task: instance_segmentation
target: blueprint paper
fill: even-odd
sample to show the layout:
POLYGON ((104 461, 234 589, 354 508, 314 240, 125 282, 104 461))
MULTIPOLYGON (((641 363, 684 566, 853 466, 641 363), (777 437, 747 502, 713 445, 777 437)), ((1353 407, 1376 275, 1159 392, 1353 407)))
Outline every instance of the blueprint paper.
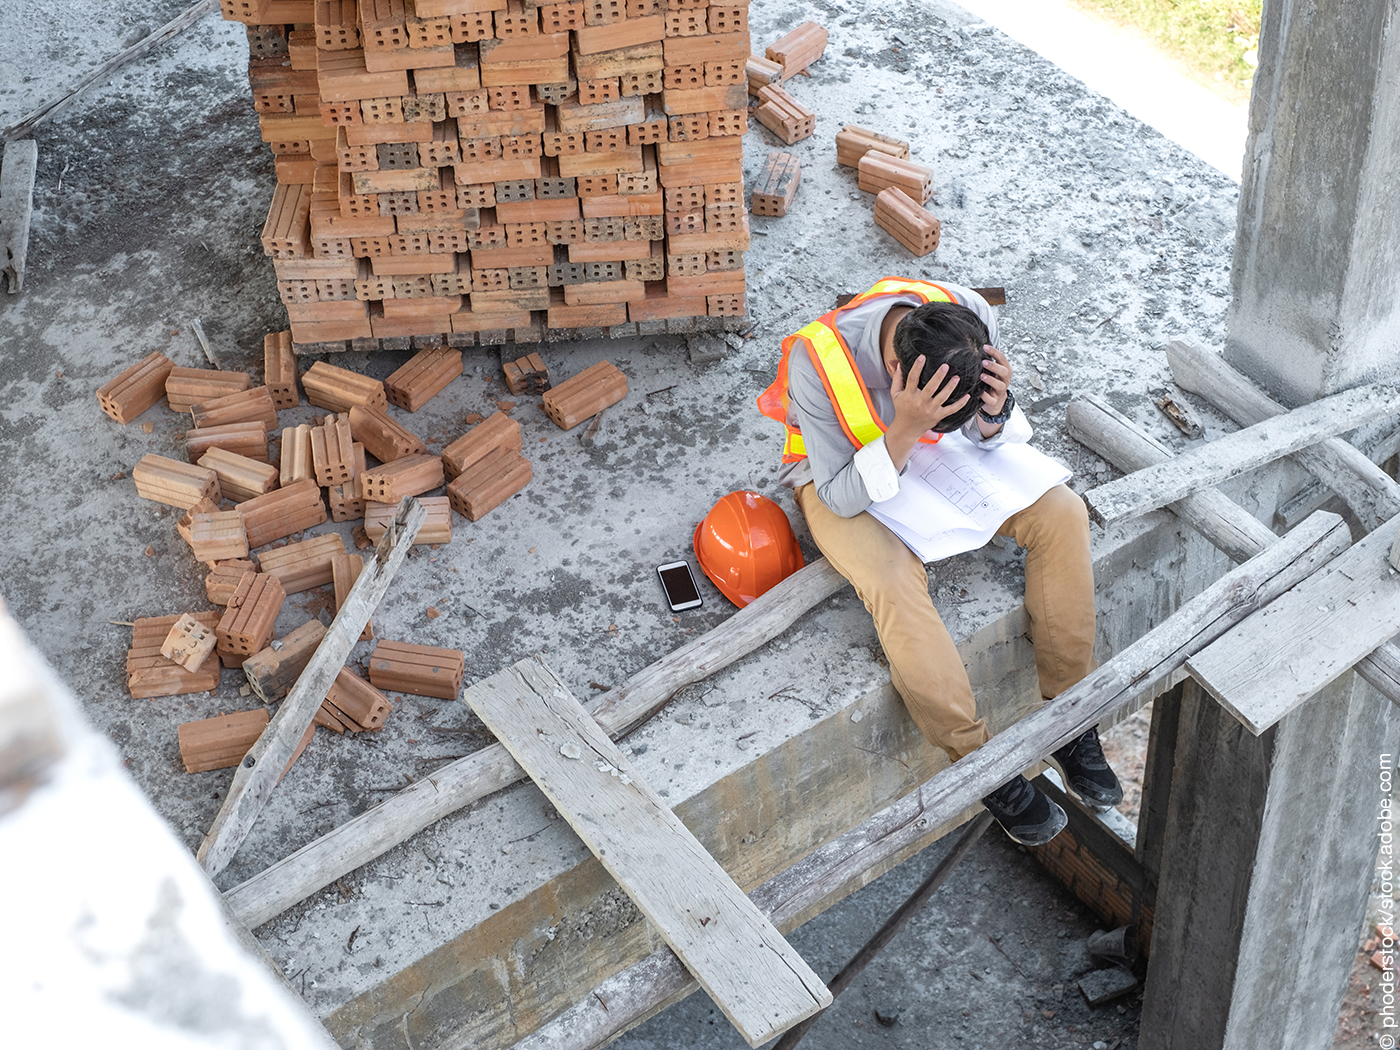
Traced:
POLYGON ((935 561, 984 546, 1007 518, 1032 504, 1051 488, 1068 480, 1072 474, 1064 465, 1024 443, 1006 443, 989 450, 980 448, 958 433, 945 434, 937 444, 917 446, 900 481, 900 491, 894 498, 870 506, 869 511, 887 526, 925 563, 935 561))

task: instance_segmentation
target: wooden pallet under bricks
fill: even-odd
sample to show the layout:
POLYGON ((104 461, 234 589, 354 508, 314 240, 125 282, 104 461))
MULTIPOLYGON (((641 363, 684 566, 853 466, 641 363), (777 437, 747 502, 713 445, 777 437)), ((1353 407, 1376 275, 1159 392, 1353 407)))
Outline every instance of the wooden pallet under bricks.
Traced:
POLYGON ((769 85, 758 90, 760 104, 754 114, 755 118, 789 146, 815 134, 816 114, 802 105, 782 88, 776 85, 769 85))
POLYGON ((221 496, 219 478, 213 469, 169 459, 152 453, 144 456, 132 469, 132 476, 138 496, 187 510, 205 498, 217 504, 221 496))
POLYGON ((225 666, 238 666, 249 656, 263 648, 272 638, 274 623, 285 598, 285 592, 276 578, 261 572, 247 572, 239 583, 216 627, 217 649, 225 666))
POLYGON ((354 440, 363 444, 366 451, 384 464, 405 456, 426 453, 426 446, 417 436, 390 417, 383 409, 358 404, 349 411, 349 423, 354 440))
POLYGON ((186 431, 185 436, 187 458, 193 463, 211 448, 219 448, 261 462, 269 462, 267 432, 261 423, 256 421, 197 428, 186 431))
POLYGON ((278 578, 286 594, 297 593, 333 582, 332 561, 334 557, 345 553, 344 539, 337 533, 327 533, 265 551, 259 555, 260 571, 278 578))
MULTIPOLYGON (((134 623, 132 643, 126 658, 127 687, 130 695, 136 699, 206 692, 218 687, 222 666, 220 660, 206 660, 197 671, 190 671, 164 656, 161 650, 172 628, 183 615, 138 618, 134 623)), ((214 631, 221 617, 218 612, 188 614, 203 628, 214 631)))
POLYGON ((798 188, 801 176, 800 160, 793 154, 775 151, 770 153, 764 167, 754 185, 751 196, 751 207, 753 215, 778 217, 785 216, 798 188))
MULTIPOLYGON (((418 496, 419 501, 427 510, 427 516, 414 541, 414 545, 436 545, 450 543, 452 538, 452 522, 449 498, 445 496, 438 497, 418 496)), ((364 529, 370 540, 377 543, 387 530, 401 504, 366 502, 364 514, 364 529)))
POLYGON ((626 376, 608 361, 600 361, 577 375, 555 386, 543 396, 543 405, 546 415, 562 429, 568 430, 621 400, 628 391, 626 376))
POLYGON ((166 380, 175 366, 164 354, 154 352, 124 370, 97 390, 97 398, 102 411, 121 425, 129 423, 166 397, 166 380))
MULTIPOLYGON (((667 286, 661 260, 684 252, 638 199, 657 194, 664 183, 701 187, 742 184, 741 138, 747 127, 750 45, 747 6, 634 2, 511 6, 503 0, 422 0, 415 6, 384 0, 324 0, 320 3, 220 0, 224 16, 247 26, 250 90, 261 136, 274 152, 277 179, 262 236, 263 251, 271 257, 290 328, 265 342, 265 378, 277 407, 290 407, 296 384, 287 353, 519 344, 597 334, 628 335, 738 328, 743 323, 742 298, 675 295, 667 286), (591 288, 562 299, 547 292, 556 249, 592 246, 591 257, 567 263, 610 263, 620 276, 590 275, 591 288), (737 148, 727 156, 665 157, 663 146, 728 140, 737 148)), ((789 36, 787 76, 820 55, 826 34, 817 27, 789 36)), ((743 253, 748 240, 711 247, 743 253)))
POLYGON ((369 658, 369 679, 378 688, 455 701, 460 692, 465 671, 465 654, 459 650, 426 646, 394 641, 379 640, 369 658))
POLYGON ((383 382, 388 402, 409 411, 416 411, 431 398, 440 392, 456 377, 462 373, 462 354, 460 350, 443 346, 422 350, 383 382))
POLYGON ((890 234, 916 256, 925 256, 936 250, 940 238, 941 226, 938 219, 917 203, 897 187, 890 187, 877 194, 874 212, 874 222, 890 234))

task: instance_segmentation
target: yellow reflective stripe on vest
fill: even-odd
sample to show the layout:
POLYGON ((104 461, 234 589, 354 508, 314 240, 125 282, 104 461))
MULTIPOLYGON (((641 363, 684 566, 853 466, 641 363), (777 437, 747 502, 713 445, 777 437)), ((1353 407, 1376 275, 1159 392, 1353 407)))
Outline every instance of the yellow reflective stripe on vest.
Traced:
POLYGON ((808 340, 819 357, 835 406, 861 447, 869 444, 883 435, 885 428, 872 413, 863 381, 855 371, 847 354, 831 328, 820 322, 813 322, 797 333, 808 340))
POLYGON ((789 430, 783 451, 784 458, 791 456, 801 459, 807 455, 803 438, 799 432, 789 430))
POLYGON ((860 294, 848 304, 848 308, 859 304, 874 296, 895 293, 912 293, 920 295, 926 301, 951 301, 947 293, 940 287, 929 282, 892 278, 887 278, 879 281, 865 292, 860 294))

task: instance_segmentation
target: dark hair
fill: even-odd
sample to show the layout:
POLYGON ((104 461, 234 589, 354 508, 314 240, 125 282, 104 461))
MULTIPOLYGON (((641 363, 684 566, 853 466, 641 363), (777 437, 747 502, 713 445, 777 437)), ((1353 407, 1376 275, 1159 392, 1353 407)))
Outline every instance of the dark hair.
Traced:
POLYGON ((944 382, 954 374, 960 378, 949 400, 956 401, 966 393, 972 395, 961 409, 943 420, 936 429, 941 432, 953 432, 971 419, 979 407, 984 387, 981 377, 985 355, 983 347, 991 341, 987 327, 976 313, 961 304, 935 301, 920 305, 899 321, 894 332, 893 345, 907 384, 911 367, 921 354, 925 356, 922 372, 917 379, 918 386, 923 387, 941 365, 947 363, 949 370, 944 382))

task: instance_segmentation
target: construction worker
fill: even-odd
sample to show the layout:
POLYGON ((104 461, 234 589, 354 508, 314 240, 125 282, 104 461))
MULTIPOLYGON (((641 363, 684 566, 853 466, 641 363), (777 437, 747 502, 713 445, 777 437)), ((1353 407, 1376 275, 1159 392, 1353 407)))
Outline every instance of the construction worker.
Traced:
MULTIPOLYGON (((759 400, 760 408, 789 428, 780 480, 795 493, 818 548, 852 584, 872 614, 890 666, 892 682, 923 734, 956 761, 990 739, 959 655, 930 598, 926 571, 918 556, 867 509, 899 492, 902 472, 916 446, 957 430, 982 449, 1028 440, 1032 429, 1011 394, 1012 365, 997 346, 997 322, 988 304, 976 291, 954 285, 888 278, 785 340, 777 379, 759 400)), ((1088 519, 1083 502, 1062 484, 1003 522, 997 532, 1027 549, 1025 598, 1042 697, 1048 701, 1092 670, 1095 615, 1088 519)), ((1032 846, 1047 842, 1067 823, 1062 809, 1019 774, 982 801, 1013 839, 1032 846)), ((1122 801, 1121 787, 1103 755, 1095 726, 1054 753, 1070 790, 1093 808, 1104 810, 1122 801)))

